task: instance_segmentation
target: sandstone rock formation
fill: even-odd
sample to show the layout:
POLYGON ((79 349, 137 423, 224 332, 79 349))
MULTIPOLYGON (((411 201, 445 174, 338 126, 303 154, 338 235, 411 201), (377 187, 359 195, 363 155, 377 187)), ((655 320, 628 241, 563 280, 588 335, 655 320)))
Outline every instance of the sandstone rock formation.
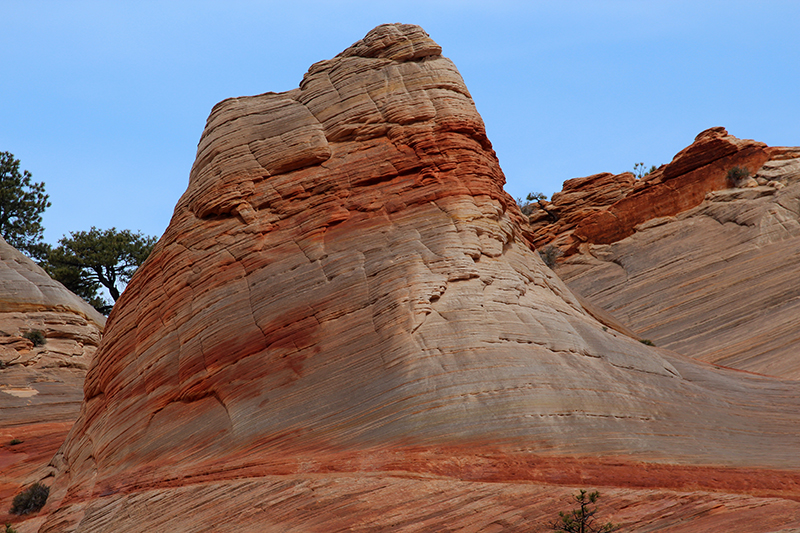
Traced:
POLYGON ((573 289, 613 313, 643 337, 653 340, 656 344, 703 360, 737 368, 792 379, 800 379, 800 290, 796 281, 800 275, 800 178, 787 187, 759 186, 754 188, 725 190, 709 194, 704 204, 676 216, 656 219, 641 226, 634 235, 610 245, 591 245, 584 254, 575 254, 558 271, 573 289))
POLYGON ((42 477, 48 463, 77 417, 83 397, 83 381, 90 362, 99 342, 105 318, 78 297, 53 280, 32 261, 0 238, 0 524, 5 522, 12 497, 25 486, 42 477), (38 347, 22 335, 37 330, 43 333, 47 343, 38 347))
POLYGON ((768 148, 758 142, 737 140, 719 127, 702 132, 694 143, 677 155, 671 164, 637 182, 629 172, 618 176, 604 174, 566 181, 562 192, 555 195, 549 209, 563 215, 556 223, 542 223, 543 211, 535 212, 535 235, 562 245, 571 255, 557 271, 573 290, 614 315, 640 335, 664 347, 708 362, 791 379, 800 379, 800 300, 796 280, 800 275, 800 149, 780 147, 768 148), (770 158, 758 168, 750 166, 755 176, 734 188, 722 180, 736 148, 770 158), (684 198, 685 177, 693 172, 700 183, 691 187, 709 189, 700 204, 675 207, 674 198, 684 198), (618 218, 620 225, 583 240, 591 221, 617 217, 626 204, 633 211, 618 218), (648 209, 638 208, 632 199, 642 195, 637 190, 656 191, 648 200, 648 209), (631 230, 619 229, 636 214, 638 225, 631 230), (688 175, 684 173, 686 159, 694 160, 688 175), (652 182, 668 183, 673 188, 661 189, 652 182), (696 176, 716 176, 714 182, 696 176))
POLYGON ((312 65, 297 90, 224 100, 211 111, 188 185, 167 230, 112 311, 102 347, 88 372, 81 415, 53 462, 52 497, 34 525, 39 532, 214 531, 524 531, 553 516, 576 485, 618 486, 607 509, 630 529, 645 521, 662 530, 681 531, 675 519, 716 509, 714 520, 733 524, 728 531, 767 531, 766 527, 800 527, 800 462, 796 453, 800 400, 797 384, 708 366, 664 350, 650 348, 596 321, 532 250, 524 217, 502 188, 504 179, 478 113, 456 68, 420 27, 385 24, 335 58, 312 65))
POLYGON ((553 195, 551 207, 535 214, 531 221, 534 226, 534 243, 538 246, 554 241, 569 254, 576 252, 581 243, 609 244, 620 240, 634 233, 636 226, 654 218, 676 215, 700 204, 707 193, 729 187, 727 176, 728 170, 737 166, 755 173, 771 156, 765 144, 749 140, 742 140, 730 135, 724 128, 716 127, 700 133, 694 143, 676 155, 670 163, 638 180, 630 172, 616 176, 606 173, 566 181, 562 191, 553 195))

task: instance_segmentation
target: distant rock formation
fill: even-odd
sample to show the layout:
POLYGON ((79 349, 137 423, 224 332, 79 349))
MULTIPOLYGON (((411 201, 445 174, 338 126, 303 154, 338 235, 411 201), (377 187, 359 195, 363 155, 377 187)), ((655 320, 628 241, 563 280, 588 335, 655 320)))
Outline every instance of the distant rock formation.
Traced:
POLYGON ((562 192, 554 195, 551 209, 562 215, 557 223, 547 223, 542 212, 534 212, 534 232, 538 243, 554 242, 561 245, 569 256, 556 271, 572 289, 614 315, 641 336, 661 346, 708 362, 790 379, 800 379, 800 285, 794 281, 800 278, 800 148, 772 147, 730 136, 723 128, 713 128, 698 135, 696 142, 679 153, 670 164, 638 181, 629 173, 618 175, 603 174, 566 181, 562 192), (738 165, 747 168, 754 175, 737 186, 724 180, 728 170, 738 165))
POLYGON ((53 462, 52 496, 40 520, 38 532, 219 531, 530 530, 564 505, 536 495, 568 495, 571 490, 542 484, 620 486, 609 509, 622 519, 668 527, 673 517, 719 509, 710 523, 734 522, 727 531, 745 531, 737 521, 761 515, 763 524, 800 525, 800 461, 796 452, 800 414, 798 384, 715 368, 638 342, 593 319, 531 248, 527 223, 503 187, 504 178, 471 97, 455 67, 420 27, 384 24, 335 58, 312 65, 297 90, 224 100, 211 111, 187 188, 165 233, 113 309, 101 348, 87 375, 82 413, 53 462), (695 491, 665 517, 658 500, 679 501, 669 490, 695 491), (626 498, 638 501, 651 487, 663 490, 640 505, 623 505, 626 498))
POLYGON ((83 397, 83 381, 90 362, 98 346, 105 318, 81 299, 53 280, 29 258, 12 247, 0 237, 0 466, 0 523, 5 523, 13 496, 25 486, 42 477, 50 460, 78 415, 83 397), (40 331, 46 344, 36 345, 24 335, 40 331))
POLYGON ((630 171, 616 176, 606 173, 566 181, 562 191, 553 195, 551 204, 547 210, 539 210, 532 215, 530 221, 534 228, 534 244, 540 246, 554 241, 569 254, 575 253, 581 243, 607 244, 615 242, 633 234, 636 226, 654 218, 675 215, 701 204, 707 193, 731 187, 727 179, 728 169, 739 166, 754 174, 771 156, 765 144, 749 140, 742 140, 730 135, 724 128, 715 127, 700 133, 694 143, 676 155, 672 162, 637 180, 630 171), (557 214, 554 222, 548 212, 557 214))

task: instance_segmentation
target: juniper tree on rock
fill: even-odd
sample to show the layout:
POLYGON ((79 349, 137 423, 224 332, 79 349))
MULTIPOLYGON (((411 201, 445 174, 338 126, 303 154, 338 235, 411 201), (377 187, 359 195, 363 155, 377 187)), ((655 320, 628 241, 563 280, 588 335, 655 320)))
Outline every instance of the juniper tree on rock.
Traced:
POLYGON ((46 248, 42 242, 43 227, 41 213, 52 204, 48 200, 49 196, 44 193, 44 183, 31 182, 32 174, 26 170, 20 172, 20 162, 11 152, 0 152, 0 233, 9 244, 35 258, 41 258, 45 252, 46 248))
POLYGON ((544 193, 538 192, 531 192, 526 197, 526 202, 521 204, 521 210, 524 215, 529 216, 534 212, 534 202, 536 202, 536 206, 547 214, 551 221, 556 222, 558 219, 558 215, 548 208, 546 202, 548 197, 544 193))

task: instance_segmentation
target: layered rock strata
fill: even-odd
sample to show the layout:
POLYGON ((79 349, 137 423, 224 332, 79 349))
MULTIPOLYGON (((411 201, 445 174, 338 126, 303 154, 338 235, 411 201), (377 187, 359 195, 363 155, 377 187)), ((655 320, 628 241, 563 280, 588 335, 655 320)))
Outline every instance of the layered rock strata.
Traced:
POLYGON ((729 134, 724 128, 716 127, 700 133, 693 144, 677 154, 671 162, 637 180, 631 172, 615 175, 604 173, 566 181, 562 191, 553 195, 551 203, 543 205, 533 213, 530 220, 534 228, 534 242, 538 247, 554 241, 569 254, 575 253, 581 243, 610 244, 633 234, 636 226, 655 218, 675 215, 701 204, 707 193, 729 188, 728 170, 738 166, 754 174, 772 155, 764 143, 739 139, 729 134))
POLYGON ((53 280, 32 261, 0 238, 0 524, 10 520, 6 513, 10 507, 13 496, 25 486, 42 477, 49 461, 62 442, 78 414, 83 397, 83 381, 90 362, 97 348, 105 318, 78 297, 53 280), (41 332, 44 344, 36 345, 25 335, 36 331, 41 332))
MULTIPOLYGON (((54 461, 53 495, 37 528, 41 533, 72 531, 236 531, 523 530, 536 526, 546 509, 525 510, 547 484, 616 484, 640 495, 645 486, 728 491, 738 503, 728 508, 733 523, 758 507, 785 510, 779 525, 797 525, 800 472, 796 449, 800 416, 797 384, 710 367, 667 351, 650 348, 596 321, 532 250, 523 216, 502 188, 504 179, 478 113, 458 71, 420 27, 385 24, 335 58, 312 65, 297 90, 225 100, 213 108, 200 142, 189 185, 167 230, 112 311, 103 344, 87 375, 82 413, 54 461)), ((720 508, 719 499, 705 491, 682 510, 720 508)))
POLYGON ((721 128, 712 128, 699 134, 694 143, 676 155, 671 163, 637 181, 632 174, 601 174, 567 181, 551 202, 531 206, 535 240, 540 246, 551 243, 560 246, 568 256, 556 270, 574 291, 612 314, 639 336, 662 346, 699 359, 739 369, 793 379, 800 379, 800 306, 795 282, 800 271, 800 148, 774 147, 733 137, 721 128), (753 176, 735 184, 726 180, 728 171, 737 165, 749 169, 753 176), (586 232, 589 227, 599 230, 594 233, 586 232))
POLYGON ((800 275, 800 159, 769 161, 757 172, 755 180, 766 184, 749 188, 729 189, 709 193, 701 205, 672 217, 657 218, 640 225, 635 234, 612 244, 587 246, 556 269, 571 288, 612 313, 640 335, 662 346, 699 359, 740 369, 792 379, 800 379, 800 289, 796 281, 800 275))

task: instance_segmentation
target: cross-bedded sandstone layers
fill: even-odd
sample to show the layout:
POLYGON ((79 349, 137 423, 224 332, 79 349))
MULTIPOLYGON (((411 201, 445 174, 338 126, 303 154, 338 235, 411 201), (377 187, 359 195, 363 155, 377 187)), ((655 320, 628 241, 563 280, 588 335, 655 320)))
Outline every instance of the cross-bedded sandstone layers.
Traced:
POLYGON ((765 182, 768 176, 773 185, 724 190, 709 194, 701 205, 676 216, 656 219, 642 225, 634 235, 609 245, 594 245, 571 257, 558 271, 572 289, 613 313, 643 337, 653 340, 656 344, 699 359, 737 368, 792 379, 800 379, 800 285, 796 282, 800 276, 800 158, 767 163, 756 176, 765 182))
POLYGON ((701 204, 707 193, 731 187, 727 175, 732 167, 741 167, 754 174, 772 155, 764 143, 740 139, 728 134, 724 128, 716 127, 700 132, 694 143, 677 154, 670 163, 638 180, 630 172, 617 175, 606 173, 566 181, 562 191, 553 195, 552 202, 533 213, 530 220, 534 228, 534 244, 540 246, 554 241, 569 254, 575 253, 581 243, 607 244, 615 242, 633 234, 636 226, 655 218, 675 215, 701 204))
POLYGON ((562 192, 554 195, 552 203, 532 213, 536 243, 555 242, 572 254, 557 271, 572 289, 611 313, 642 336, 662 346, 705 361, 791 379, 800 379, 800 357, 796 349, 800 340, 800 311, 796 279, 800 272, 800 148, 772 147, 730 136, 721 128, 712 128, 700 134, 694 143, 676 155, 671 163, 638 181, 629 172, 619 175, 603 174, 566 181, 562 192), (735 187, 725 179, 728 171, 736 165, 751 170, 754 176, 735 187), (600 228, 596 220, 610 220, 610 227, 587 238, 586 227, 600 228), (707 191, 702 198, 694 191, 707 191), (695 201, 683 203, 687 195, 695 201))
POLYGON ((707 367, 666 351, 649 348, 596 322, 532 251, 520 213, 502 187, 504 179, 478 113, 457 70, 425 32, 413 25, 381 25, 336 58, 313 65, 297 90, 226 100, 212 109, 189 181, 169 228, 116 305, 101 350, 88 373, 81 416, 52 464, 57 468, 52 497, 39 531, 203 531, 211 525, 218 531, 436 530, 441 523, 474 530, 531 529, 535 514, 525 512, 536 483, 590 483, 750 492, 786 509, 782 524, 795 523, 798 488, 796 384, 707 367), (483 499, 466 486, 486 492, 487 512, 474 519, 483 499))
POLYGON ((25 486, 41 478, 53 454, 59 447, 78 414, 83 396, 83 381, 90 361, 98 345, 105 318, 78 297, 53 280, 28 258, 0 238, 0 473, 0 523, 5 523, 13 496, 25 486), (47 343, 38 347, 23 335, 34 330, 41 331, 47 343))

